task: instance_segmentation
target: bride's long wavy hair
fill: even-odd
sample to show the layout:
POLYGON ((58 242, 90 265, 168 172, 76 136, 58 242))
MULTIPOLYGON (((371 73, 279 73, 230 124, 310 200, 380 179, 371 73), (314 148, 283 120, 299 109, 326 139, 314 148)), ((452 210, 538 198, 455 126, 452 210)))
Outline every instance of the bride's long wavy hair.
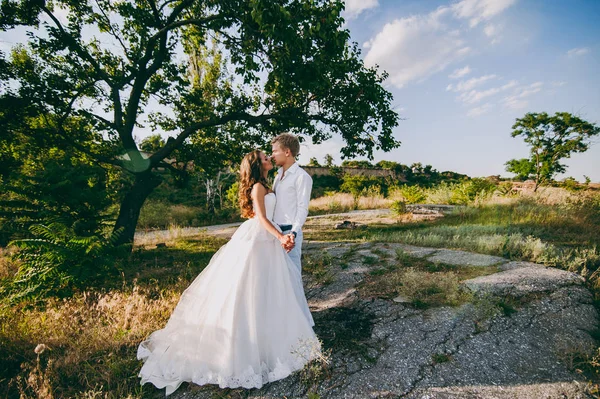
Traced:
POLYGON ((251 197, 251 192, 254 184, 259 183, 263 184, 267 188, 269 187, 267 180, 263 177, 262 162, 260 157, 261 151, 259 150, 254 150, 246 155, 242 160, 240 168, 239 191, 239 204, 241 211, 241 216, 245 218, 250 218, 254 217, 253 205, 251 197))

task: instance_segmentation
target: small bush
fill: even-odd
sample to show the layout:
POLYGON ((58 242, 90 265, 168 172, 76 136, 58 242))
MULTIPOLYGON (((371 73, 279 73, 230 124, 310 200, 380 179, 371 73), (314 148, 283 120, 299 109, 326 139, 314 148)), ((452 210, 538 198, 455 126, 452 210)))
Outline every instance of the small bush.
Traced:
POLYGON ((229 189, 227 189, 226 193, 227 205, 232 208, 237 209, 239 208, 238 194, 239 188, 239 182, 236 181, 236 182, 231 185, 229 189))
POLYGON ((398 200, 393 202, 391 206, 391 210, 393 214, 399 216, 405 214, 407 211, 406 202, 405 202, 401 200, 398 200))
POLYGON ((418 186, 406 186, 402 188, 401 187, 400 191, 405 200, 406 204, 415 204, 424 202, 426 198, 425 192, 418 186))

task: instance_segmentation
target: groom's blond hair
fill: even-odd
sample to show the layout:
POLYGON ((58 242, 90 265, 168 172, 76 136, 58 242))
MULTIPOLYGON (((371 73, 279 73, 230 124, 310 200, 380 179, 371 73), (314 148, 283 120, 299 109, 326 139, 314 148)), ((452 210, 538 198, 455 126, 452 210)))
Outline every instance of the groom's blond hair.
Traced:
POLYGON ((300 148, 300 144, 298 138, 294 135, 287 133, 283 133, 272 139, 271 144, 277 143, 284 149, 289 149, 291 152, 293 157, 295 157, 299 154, 300 148))

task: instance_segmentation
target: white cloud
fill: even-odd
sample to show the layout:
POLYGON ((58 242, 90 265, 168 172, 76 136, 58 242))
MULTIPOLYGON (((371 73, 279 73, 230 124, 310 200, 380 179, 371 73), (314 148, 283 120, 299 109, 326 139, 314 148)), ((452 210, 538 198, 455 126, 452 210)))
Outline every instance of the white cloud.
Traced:
MULTIPOLYGON (((472 50, 463 37, 465 30, 458 22, 466 18, 472 26, 491 19, 516 2, 516 0, 462 0, 450 6, 442 6, 427 14, 422 14, 396 19, 384 25, 380 32, 362 45, 367 51, 364 61, 367 66, 378 65, 389 74, 389 82, 399 89, 410 82, 423 80, 430 76, 443 70, 451 64, 463 59, 472 50)), ((496 41, 500 30, 498 25, 488 24, 484 33, 496 41)), ((469 66, 455 70, 449 77, 457 79, 471 72, 469 66)), ((361 5, 371 3, 365 0, 361 5)))
POLYGON ((516 93, 510 96, 505 97, 502 102, 506 108, 516 109, 520 109, 524 108, 528 105, 528 101, 524 99, 542 90, 543 82, 536 82, 528 86, 519 88, 516 93))
POLYGON ((486 36, 491 39, 491 43, 494 44, 500 41, 501 37, 501 33, 503 29, 502 25, 487 24, 483 30, 486 36))
POLYGON ((486 75, 476 78, 472 78, 465 81, 461 81, 456 84, 451 84, 447 86, 446 90, 450 91, 451 90, 457 92, 462 92, 466 91, 471 90, 477 86, 489 80, 496 78, 496 75, 492 74, 493 75, 486 75))
POLYGON ((397 19, 385 25, 381 31, 372 39, 364 44, 369 50, 365 57, 365 64, 369 66, 378 65, 390 74, 389 81, 396 87, 400 88, 410 81, 418 81, 444 69, 451 63, 463 58, 470 50, 461 37, 458 31, 449 29, 442 19, 450 13, 448 8, 441 7, 429 14, 397 19))
POLYGON ((493 17, 499 14, 516 2, 516 0, 463 0, 457 3, 456 3, 451 6, 455 16, 458 18, 470 20, 469 21, 470 28, 479 24, 480 22, 489 20, 493 17))
POLYGON ((452 74, 449 75, 449 78, 453 79, 457 79, 465 76, 471 72, 471 70, 469 66, 468 65, 463 68, 457 69, 454 70, 452 74))
POLYGON ((553 85, 551 86, 555 87, 559 87, 563 86, 567 84, 567 82, 563 81, 554 81, 550 83, 553 85))
POLYGON ((484 104, 484 105, 470 109, 467 113, 467 116, 472 117, 480 116, 481 115, 486 113, 492 108, 492 104, 488 103, 484 104))
POLYGON ((567 52, 567 56, 570 57, 581 56, 586 54, 590 52, 589 48, 573 48, 567 52))
POLYGON ((357 17, 364 11, 378 6, 378 0, 345 0, 345 9, 343 13, 344 18, 349 19, 353 19, 357 17))
POLYGON ((493 36, 498 33, 498 27, 495 25, 488 24, 484 29, 484 33, 489 37, 493 37, 493 36))
POLYGON ((468 104, 473 104, 478 102, 485 98, 492 96, 516 86, 517 82, 513 80, 502 86, 488 89, 481 91, 473 90, 464 92, 457 98, 461 101, 468 104))

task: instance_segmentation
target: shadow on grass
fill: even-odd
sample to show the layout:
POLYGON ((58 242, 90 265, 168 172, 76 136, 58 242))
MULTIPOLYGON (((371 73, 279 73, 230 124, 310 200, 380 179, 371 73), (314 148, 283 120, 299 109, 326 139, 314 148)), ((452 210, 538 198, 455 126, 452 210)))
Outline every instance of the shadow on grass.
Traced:
POLYGON ((312 313, 315 320, 314 331, 323 343, 323 349, 326 351, 330 349, 335 353, 346 352, 350 357, 362 359, 369 363, 375 362, 377 355, 373 353, 375 346, 371 343, 371 339, 375 316, 361 309, 357 308, 342 307, 340 308, 331 308, 321 311, 312 313))
POLYGON ((141 248, 135 249, 127 260, 123 270, 125 282, 131 282, 136 280, 136 284, 141 286, 150 285, 163 289, 181 285, 185 282, 189 283, 205 268, 216 251, 229 240, 212 236, 205 236, 183 239, 166 246, 147 249, 141 248))

